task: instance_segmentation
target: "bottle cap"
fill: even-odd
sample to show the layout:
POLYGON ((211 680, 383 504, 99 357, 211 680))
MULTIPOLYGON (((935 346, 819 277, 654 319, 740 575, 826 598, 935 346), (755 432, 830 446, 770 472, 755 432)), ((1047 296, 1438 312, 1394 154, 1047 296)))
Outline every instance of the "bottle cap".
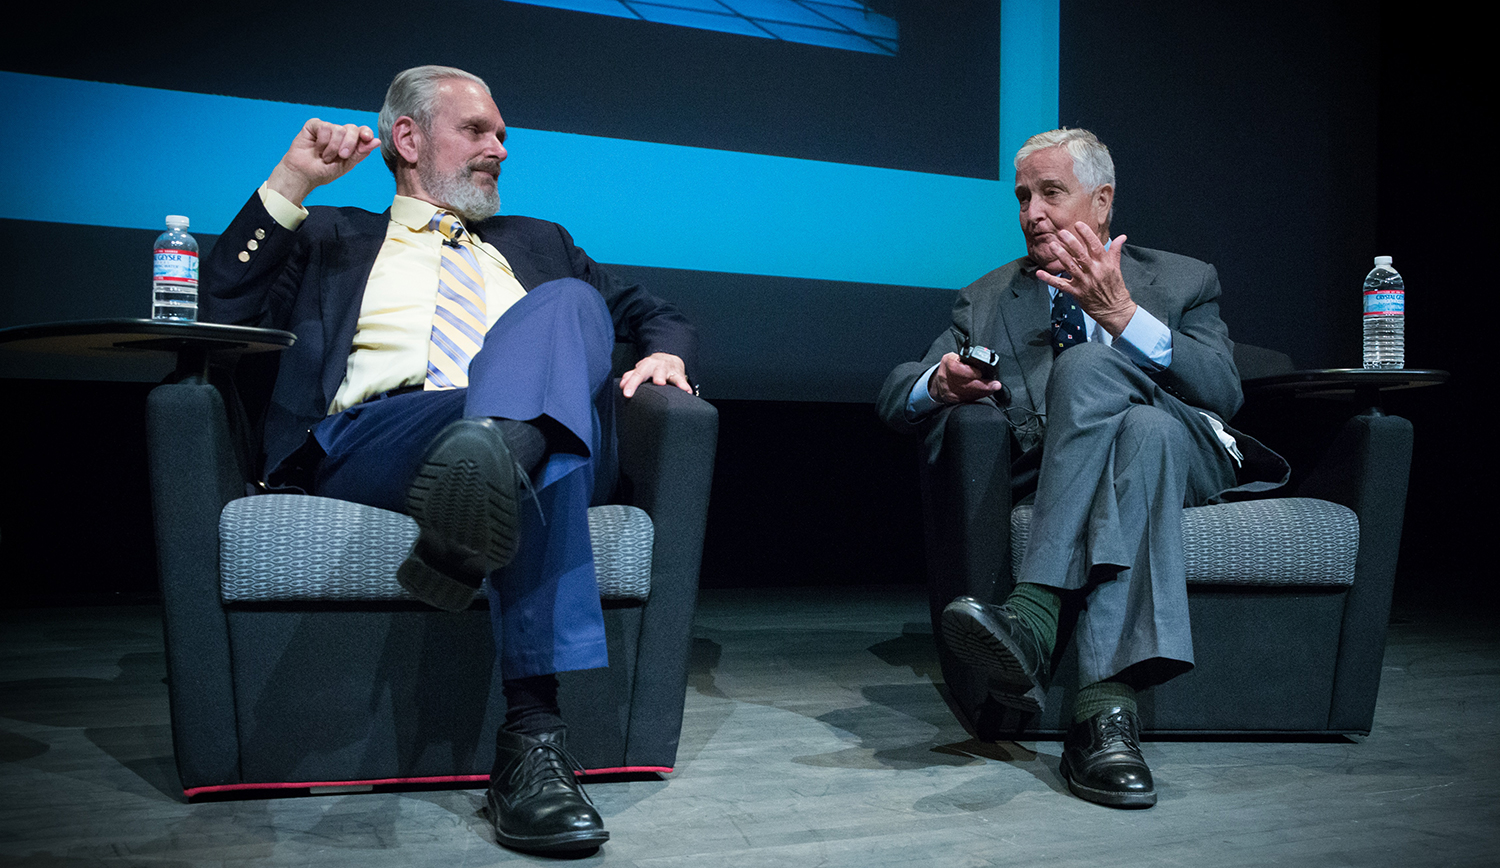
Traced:
POLYGON ((188 216, 180 215, 168 215, 166 218, 166 224, 168 228, 187 229, 190 225, 188 216))
POLYGON ((1374 264, 1377 266, 1383 265, 1390 266, 1393 260, 1391 256, 1387 255, 1378 255, 1374 257, 1374 264))

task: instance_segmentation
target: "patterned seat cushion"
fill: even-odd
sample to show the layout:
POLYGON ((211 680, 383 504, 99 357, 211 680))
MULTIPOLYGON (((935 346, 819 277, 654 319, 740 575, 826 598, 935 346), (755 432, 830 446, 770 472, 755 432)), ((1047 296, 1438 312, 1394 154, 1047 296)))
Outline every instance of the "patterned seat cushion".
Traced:
MULTIPOLYGON (((314 496, 274 494, 237 499, 226 506, 220 516, 221 597, 224 603, 399 601, 414 600, 399 586, 394 575, 418 534, 416 523, 409 516, 359 504, 314 496)), ((645 600, 649 594, 654 528, 648 515, 638 507, 609 505, 589 509, 589 522, 601 598, 645 600)))
MULTIPOLYGON (((1183 511, 1183 533, 1188 584, 1276 587, 1346 587, 1353 584, 1360 529, 1355 512, 1341 505, 1310 498, 1282 498, 1236 502, 1189 508, 1183 511)), ((1013 573, 1017 573, 1029 539, 1033 507, 1029 504, 1018 506, 1011 513, 1013 573)))

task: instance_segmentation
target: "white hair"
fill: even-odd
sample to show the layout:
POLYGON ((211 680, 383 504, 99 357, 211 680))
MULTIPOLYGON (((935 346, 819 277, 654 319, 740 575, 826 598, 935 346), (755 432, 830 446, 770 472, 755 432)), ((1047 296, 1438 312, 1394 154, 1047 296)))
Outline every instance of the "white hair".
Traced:
MULTIPOLYGON (((1092 132, 1082 129, 1063 128, 1037 134, 1030 137, 1016 153, 1013 164, 1017 170, 1025 159, 1035 152, 1060 145, 1072 157, 1074 174, 1078 181, 1092 192, 1106 185, 1116 189, 1114 166, 1109 150, 1092 132)), ((1111 220, 1113 215, 1113 206, 1111 206, 1111 220)))
POLYGON ((478 76, 453 67, 426 65, 405 70, 397 74, 388 89, 378 120, 378 128, 383 159, 392 172, 397 168, 399 157, 392 133, 394 123, 402 116, 410 116, 424 133, 430 132, 438 97, 438 89, 443 82, 458 79, 476 83, 489 95, 489 86, 478 76))

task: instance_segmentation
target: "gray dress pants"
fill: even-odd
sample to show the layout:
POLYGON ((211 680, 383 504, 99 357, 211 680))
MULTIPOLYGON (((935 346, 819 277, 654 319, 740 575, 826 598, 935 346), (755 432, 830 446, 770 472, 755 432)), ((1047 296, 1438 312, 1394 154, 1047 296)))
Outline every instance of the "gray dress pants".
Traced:
POLYGON ((1081 343, 1055 358, 1044 398, 1047 416, 1029 544, 1016 580, 1080 593, 1083 598, 1074 636, 1078 649, 1081 686, 1115 677, 1141 690, 1192 669, 1193 655, 1187 600, 1181 524, 1183 506, 1200 505, 1235 484, 1235 466, 1204 415, 1165 391, 1119 351, 1100 343, 1081 343))

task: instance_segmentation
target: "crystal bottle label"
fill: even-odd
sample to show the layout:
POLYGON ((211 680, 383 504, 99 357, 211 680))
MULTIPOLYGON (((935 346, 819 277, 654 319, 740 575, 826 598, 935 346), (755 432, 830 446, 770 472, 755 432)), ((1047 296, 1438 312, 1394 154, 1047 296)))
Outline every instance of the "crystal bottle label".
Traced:
POLYGON ((1381 289, 1363 293, 1365 316, 1382 316, 1399 315, 1404 313, 1404 292, 1399 290, 1381 289))

